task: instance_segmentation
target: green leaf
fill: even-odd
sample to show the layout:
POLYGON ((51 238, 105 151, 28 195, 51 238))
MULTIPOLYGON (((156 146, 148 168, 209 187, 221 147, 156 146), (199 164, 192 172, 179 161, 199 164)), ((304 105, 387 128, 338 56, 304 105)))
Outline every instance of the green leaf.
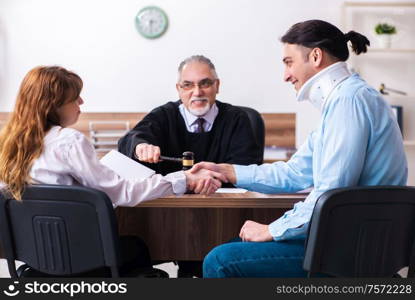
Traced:
POLYGON ((396 34, 396 27, 387 23, 378 23, 375 28, 375 32, 378 34, 396 34))

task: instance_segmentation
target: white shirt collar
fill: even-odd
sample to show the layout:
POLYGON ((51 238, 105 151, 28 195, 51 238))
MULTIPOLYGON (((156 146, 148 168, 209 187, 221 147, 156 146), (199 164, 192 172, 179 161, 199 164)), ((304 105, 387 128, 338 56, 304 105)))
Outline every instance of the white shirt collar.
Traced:
POLYGON ((215 119, 218 114, 218 108, 216 104, 217 103, 214 103, 208 112, 203 116, 196 116, 189 112, 186 107, 182 104, 180 104, 179 109, 180 112, 183 117, 186 124, 187 129, 191 132, 195 132, 195 127, 196 123, 195 123, 198 118, 202 118, 206 120, 203 126, 206 132, 210 131, 213 125, 215 119))
POLYGON ((309 101, 320 110, 322 110, 329 96, 336 86, 346 79, 351 75, 351 72, 349 71, 345 62, 337 62, 327 67, 310 78, 306 82, 301 88, 297 95, 297 101, 303 101, 307 100, 309 101))

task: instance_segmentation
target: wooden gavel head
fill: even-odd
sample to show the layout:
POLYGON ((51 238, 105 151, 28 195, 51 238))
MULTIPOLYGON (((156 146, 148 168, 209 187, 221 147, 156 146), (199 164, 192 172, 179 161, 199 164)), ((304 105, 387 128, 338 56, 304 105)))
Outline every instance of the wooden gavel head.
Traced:
POLYGON ((182 161, 183 170, 187 170, 192 168, 194 164, 194 153, 189 151, 183 152, 183 156, 182 161))

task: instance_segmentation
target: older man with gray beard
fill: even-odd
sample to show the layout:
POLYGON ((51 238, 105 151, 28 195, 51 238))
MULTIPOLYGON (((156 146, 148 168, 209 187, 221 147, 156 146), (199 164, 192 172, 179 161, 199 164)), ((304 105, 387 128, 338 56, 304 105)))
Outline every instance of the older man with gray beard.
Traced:
POLYGON ((119 151, 136 160, 146 164, 151 168, 164 175, 181 169, 181 165, 174 162, 160 160, 160 155, 172 157, 181 157, 183 152, 192 151, 195 155, 195 162, 206 161, 218 163, 227 163, 247 165, 261 163, 263 150, 255 139, 247 114, 238 107, 216 100, 220 84, 214 65, 209 59, 200 55, 186 58, 179 66, 178 70, 179 74, 176 86, 180 99, 175 102, 170 102, 154 109, 118 142, 119 151))

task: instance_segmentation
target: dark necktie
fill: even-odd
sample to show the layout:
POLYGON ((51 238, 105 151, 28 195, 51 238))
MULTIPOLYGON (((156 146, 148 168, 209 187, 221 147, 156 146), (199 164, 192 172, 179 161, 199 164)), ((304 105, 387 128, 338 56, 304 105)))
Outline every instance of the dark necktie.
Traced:
POLYGON ((203 118, 198 118, 196 121, 196 125, 197 125, 196 129, 196 133, 201 133, 205 132, 203 125, 204 125, 205 121, 205 119, 203 118))

